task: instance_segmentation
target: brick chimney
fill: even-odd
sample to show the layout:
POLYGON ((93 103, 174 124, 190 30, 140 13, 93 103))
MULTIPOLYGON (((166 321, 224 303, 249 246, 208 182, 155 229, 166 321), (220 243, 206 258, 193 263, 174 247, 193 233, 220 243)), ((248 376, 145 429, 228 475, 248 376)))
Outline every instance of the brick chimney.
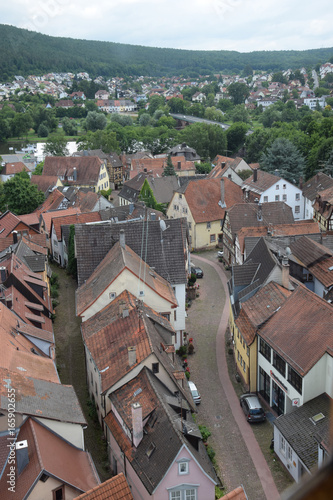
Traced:
POLYGON ((137 448, 141 441, 143 437, 143 431, 142 410, 142 406, 138 403, 133 403, 132 406, 132 437, 133 445, 137 448))
POLYGON ((257 182, 257 169, 254 169, 253 172, 253 182, 257 182))
POLYGON ((225 178, 221 177, 220 187, 221 193, 221 207, 224 208, 226 207, 225 200, 225 184, 224 179, 225 178))

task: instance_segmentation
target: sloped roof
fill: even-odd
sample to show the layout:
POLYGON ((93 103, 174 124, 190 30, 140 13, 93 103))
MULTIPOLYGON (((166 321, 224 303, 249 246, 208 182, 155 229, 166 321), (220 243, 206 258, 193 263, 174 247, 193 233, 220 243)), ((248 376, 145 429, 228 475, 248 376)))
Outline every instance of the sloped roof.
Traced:
POLYGON ((31 183, 37 185, 38 189, 43 192, 46 196, 51 194, 50 191, 54 191, 56 186, 59 182, 59 180, 57 176, 37 175, 32 175, 31 178, 31 183))
POLYGON ((32 227, 31 229, 29 225, 24 223, 20 218, 11 212, 10 211, 6 211, 6 212, 0 215, 0 238, 5 238, 10 235, 10 234, 20 223, 25 224, 27 228, 34 232, 38 232, 34 229, 32 227))
POLYGON ((52 220, 58 217, 63 217, 69 215, 80 213, 80 209, 77 207, 72 207, 74 208, 70 208, 62 210, 56 210, 48 212, 44 212, 40 214, 41 220, 41 226, 43 222, 45 226, 45 234, 50 235, 52 220))
MULTIPOLYGON (((100 482, 99 478, 88 453, 75 447, 50 430, 31 418, 28 418, 21 427, 18 436, 18 441, 22 441, 26 440, 28 444, 28 450, 29 462, 17 478, 15 486, 15 498, 20 499, 26 498, 26 496, 35 483, 43 473, 47 474, 56 478, 62 483, 64 483, 81 492, 87 491, 95 486, 100 482)), ((0 484, 0 497, 5 499, 8 495, 8 485, 4 480, 0 484)), ((9 467, 8 463, 4 473, 8 473, 9 467)))
POLYGON ((228 208, 242 200, 242 191, 240 187, 229 179, 202 179, 195 181, 190 181, 185 190, 185 195, 189 208, 196 223, 201 223, 219 220, 223 220, 226 208, 228 208), (224 182, 224 195, 225 207, 221 206, 221 182, 224 182))
POLYGON ((81 185, 79 184, 88 185, 97 184, 101 167, 103 165, 103 161, 97 156, 67 157, 54 157, 47 156, 44 162, 43 174, 54 176, 63 176, 69 185, 81 185), (76 169, 77 180, 68 180, 68 177, 74 177, 74 170, 76 169))
MULTIPOLYGON (((318 465, 318 442, 321 443, 321 435, 327 436, 327 430, 330 426, 331 420, 331 413, 332 399, 325 393, 305 403, 294 411, 281 416, 274 421, 274 424, 281 433, 285 439, 309 470, 316 468, 318 465), (324 414, 324 418, 314 423, 311 418, 320 413, 324 414)), ((330 446, 332 444, 326 442, 325 444, 330 446)))
POLYGON ((287 290, 278 284, 272 281, 264 286, 254 295, 244 302, 242 302, 242 306, 238 317, 236 320, 236 324, 242 334, 247 345, 251 345, 255 337, 257 329, 263 323, 284 303, 286 299, 292 292, 287 290))
POLYGON ((77 423, 85 426, 86 421, 75 392, 73 386, 56 383, 31 377, 25 376, 24 372, 10 372, 7 368, 0 367, 0 389, 1 409, 8 409, 8 391, 6 385, 10 381, 11 387, 15 388, 15 412, 32 416, 41 417, 64 422, 77 423))
POLYGON ((277 224, 290 224, 294 223, 294 219, 291 206, 290 207, 283 202, 269 202, 261 204, 261 220, 258 216, 259 205, 256 203, 237 203, 227 209, 231 227, 231 231, 234 237, 242 227, 252 227, 267 226, 270 224, 276 225, 277 224))
POLYGON ((189 413, 181 419, 180 415, 172 408, 172 401, 175 397, 160 380, 146 368, 143 368, 137 377, 113 393, 111 397, 113 405, 132 431, 131 416, 131 400, 142 404, 143 418, 149 417, 144 429, 143 438, 136 448, 131 443, 114 414, 110 412, 104 420, 140 479, 147 490, 151 494, 165 476, 182 448, 186 446, 195 459, 214 483, 216 476, 207 455, 198 427, 193 421, 189 413), (197 437, 198 450, 191 443, 190 436, 197 437), (133 393, 138 388, 143 389, 137 395, 133 399, 133 393), (151 458, 146 454, 150 446, 153 450, 151 458))
POLYGON ((322 245, 305 236, 303 236, 291 244, 290 246, 293 256, 303 265, 309 269, 309 270, 324 286, 329 287, 333 285, 333 252, 322 245))
MULTIPOLYGON (((101 377, 102 392, 106 391, 111 387, 135 366, 139 364, 151 354, 156 348, 158 356, 163 356, 162 360, 169 359, 167 354, 158 352, 162 339, 155 329, 151 327, 147 317, 145 322, 143 316, 147 316, 149 311, 156 320, 158 315, 152 310, 148 308, 137 310, 137 299, 126 290, 107 306, 83 323, 81 328, 84 341, 95 362, 101 377), (133 366, 129 365, 128 347, 136 346, 136 362, 133 366), (159 339, 154 350, 152 337, 157 337, 159 339)), ((174 331, 167 320, 160 317, 169 332, 170 338, 174 331)))
POLYGON ((316 198, 317 194, 333 186, 333 179, 324 173, 323 172, 319 172, 310 179, 304 183, 302 191, 304 196, 312 202, 314 202, 316 198))
POLYGON ((5 163, 5 165, 2 171, 2 175, 14 175, 18 173, 23 171, 28 172, 30 171, 26 165, 22 162, 14 162, 10 163, 5 163))
POLYGON ((157 202, 165 204, 170 202, 172 198, 173 194, 179 187, 178 180, 177 176, 169 176, 158 178, 154 178, 150 176, 147 179, 147 180, 153 192, 157 202))
POLYGON ((304 376, 322 357, 328 351, 331 353, 333 349, 333 310, 332 305, 328 303, 323 299, 300 284, 294 291, 281 307, 259 330, 259 334, 289 364, 294 368, 299 375, 304 376))
POLYGON ((58 241, 61 241, 62 237, 61 232, 61 226, 67 225, 82 224, 89 222, 95 222, 101 220, 100 213, 96 212, 81 213, 83 212, 70 215, 63 214, 63 217, 57 217, 52 219, 51 224, 51 231, 53 225, 58 241))
POLYGON ((243 181, 242 188, 247 187, 248 189, 257 193, 262 193, 275 184, 281 180, 281 178, 273 174, 264 171, 259 169, 256 170, 257 179, 258 180, 254 181, 254 173, 250 177, 243 181))
POLYGON ((155 272, 151 270, 147 264, 125 244, 124 249, 118 241, 115 244, 94 271, 87 281, 78 288, 76 294, 76 300, 77 314, 80 315, 97 300, 100 296, 122 272, 126 269, 133 274, 132 280, 138 283, 142 282, 142 286, 147 286, 157 294, 174 306, 177 306, 177 300, 170 284, 155 272))
POLYGON ((83 494, 73 499, 75 500, 133 500, 133 496, 129 487, 126 479, 123 473, 120 473, 115 476, 111 478, 83 494))
POLYGON ((186 283, 187 279, 186 270, 186 240, 188 236, 186 219, 170 219, 163 226, 160 221, 130 221, 116 224, 111 222, 101 224, 75 225, 75 237, 77 254, 78 280, 79 286, 86 281, 110 249, 119 239, 120 229, 125 229, 125 242, 136 254, 142 256, 149 266, 155 269, 157 273, 172 284, 186 283))
MULTIPOLYGON (((34 212, 38 215, 42 214, 42 213, 50 211, 57 210, 58 208, 61 204, 63 202, 64 196, 58 189, 54 189, 40 206, 36 208, 34 212)), ((44 177, 42 176, 35 176, 38 177, 44 177)))
POLYGON ((152 214, 155 214, 155 219, 166 219, 166 217, 163 213, 153 209, 146 207, 143 202, 138 202, 140 203, 135 203, 126 205, 122 205, 117 207, 109 207, 100 211, 101 220, 106 221, 110 220, 114 222, 118 222, 133 219, 139 219, 152 220, 152 214))

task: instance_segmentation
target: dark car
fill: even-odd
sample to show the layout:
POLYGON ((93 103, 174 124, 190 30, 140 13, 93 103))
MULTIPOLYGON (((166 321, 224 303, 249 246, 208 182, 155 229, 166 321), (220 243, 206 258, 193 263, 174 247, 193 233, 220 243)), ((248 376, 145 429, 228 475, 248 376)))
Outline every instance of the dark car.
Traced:
POLYGON ((191 267, 191 274, 196 274, 194 275, 198 278, 203 278, 204 274, 201 268, 199 267, 191 267))
POLYGON ((243 410, 248 422, 252 423, 253 422, 262 422, 266 420, 266 416, 264 411, 262 407, 256 394, 248 393, 240 396, 240 404, 243 410))

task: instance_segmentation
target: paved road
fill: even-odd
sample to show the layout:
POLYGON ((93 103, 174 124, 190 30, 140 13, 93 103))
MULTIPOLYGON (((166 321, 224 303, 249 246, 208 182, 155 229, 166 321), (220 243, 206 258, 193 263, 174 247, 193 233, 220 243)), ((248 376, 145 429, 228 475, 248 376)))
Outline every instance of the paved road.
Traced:
POLYGON ((215 458, 221 472, 221 479, 227 491, 231 491, 237 487, 243 485, 249 500, 275 500, 280 497, 269 469, 251 428, 240 409, 239 402, 229 378, 226 360, 225 345, 225 333, 228 321, 229 307, 227 298, 227 278, 220 264, 209 260, 200 256, 194 255, 191 260, 204 270, 205 275, 202 280, 198 280, 200 297, 195 300, 188 312, 187 330, 194 339, 195 351, 193 358, 189 357, 189 362, 191 373, 191 378, 197 385, 202 397, 202 402, 198 410, 198 423, 205 424, 212 433, 210 442, 216 454, 215 458))

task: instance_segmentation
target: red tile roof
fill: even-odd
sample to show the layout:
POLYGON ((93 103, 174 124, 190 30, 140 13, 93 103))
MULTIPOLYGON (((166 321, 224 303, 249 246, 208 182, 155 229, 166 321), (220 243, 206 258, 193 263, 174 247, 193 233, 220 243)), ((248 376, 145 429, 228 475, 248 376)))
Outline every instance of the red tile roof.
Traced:
POLYGON ((189 182, 184 194, 193 217, 196 223, 209 222, 219 220, 223 220, 226 208, 229 208, 236 203, 240 203, 242 200, 242 189, 236 184, 229 179, 224 179, 224 198, 226 207, 222 208, 220 203, 221 201, 221 179, 202 179, 189 182))
POLYGON ((332 353, 333 349, 333 310, 332 305, 324 300, 301 284, 299 284, 297 288, 284 303, 281 307, 265 324, 258 332, 270 346, 271 346, 303 377, 322 357, 327 352, 332 353))
MULTIPOLYGON (((167 158, 165 157, 163 158, 152 158, 132 159, 132 167, 129 173, 131 179, 140 173, 145 171, 154 177, 162 177, 164 169, 167 163, 167 158)), ((176 172, 187 171, 194 171, 195 169, 194 162, 185 160, 185 156, 178 156, 176 157, 171 157, 172 162, 174 166, 176 172)))
POLYGON ((51 226, 51 232, 52 230, 52 226, 54 227, 58 241, 62 240, 61 230, 61 226, 66 225, 81 224, 90 222, 94 222, 101 221, 101 217, 99 212, 89 212, 87 213, 78 213, 71 215, 65 215, 65 213, 63 217, 57 217, 52 219, 51 226))
POLYGON ((126 479, 123 473, 121 473, 108 480, 83 494, 78 497, 74 498, 74 500, 133 500, 133 496, 129 487, 126 479))
POLYGON ((96 185, 98 182, 100 170, 104 162, 97 156, 67 157, 56 157, 46 156, 44 163, 43 174, 54 176, 58 176, 65 179, 66 183, 70 185, 96 185), (77 180, 68 180, 69 177, 74 178, 74 170, 76 169, 77 180))
POLYGON ((26 172, 30 172, 30 171, 26 165, 22 162, 14 162, 12 163, 6 163, 5 166, 2 171, 2 175, 13 175, 20 172, 24 171, 26 172))
MULTIPOLYGON (((25 498, 31 488, 33 488, 41 473, 45 473, 58 480, 60 484, 65 483, 73 489, 79 492, 84 492, 91 489, 100 483, 99 479, 88 453, 75 447, 33 419, 28 418, 21 427, 18 436, 18 441, 27 441, 29 462, 20 474, 16 476, 15 489, 15 493, 13 499, 18 500, 25 498)), ((8 485, 5 481, 1 481, 0 486, 0 498, 8 498, 8 485)), ((9 470, 9 463, 3 473, 7 474, 9 470)), ((50 496, 54 486, 53 482, 49 494, 50 496)))
MULTIPOLYGON (((58 189, 54 189, 40 206, 35 209, 34 214, 35 212, 38 216, 43 213, 48 211, 57 210, 57 209, 62 202, 64 198, 64 196, 58 189)), ((37 176, 36 177, 42 178, 45 176, 37 176)))
POLYGON ((46 234, 50 235, 51 226, 52 220, 59 217, 63 217, 68 215, 72 215, 78 213, 80 213, 80 209, 77 207, 73 208, 71 208, 63 210, 57 210, 49 212, 42 213, 40 217, 41 217, 41 228, 44 224, 45 229, 44 230, 46 234))

